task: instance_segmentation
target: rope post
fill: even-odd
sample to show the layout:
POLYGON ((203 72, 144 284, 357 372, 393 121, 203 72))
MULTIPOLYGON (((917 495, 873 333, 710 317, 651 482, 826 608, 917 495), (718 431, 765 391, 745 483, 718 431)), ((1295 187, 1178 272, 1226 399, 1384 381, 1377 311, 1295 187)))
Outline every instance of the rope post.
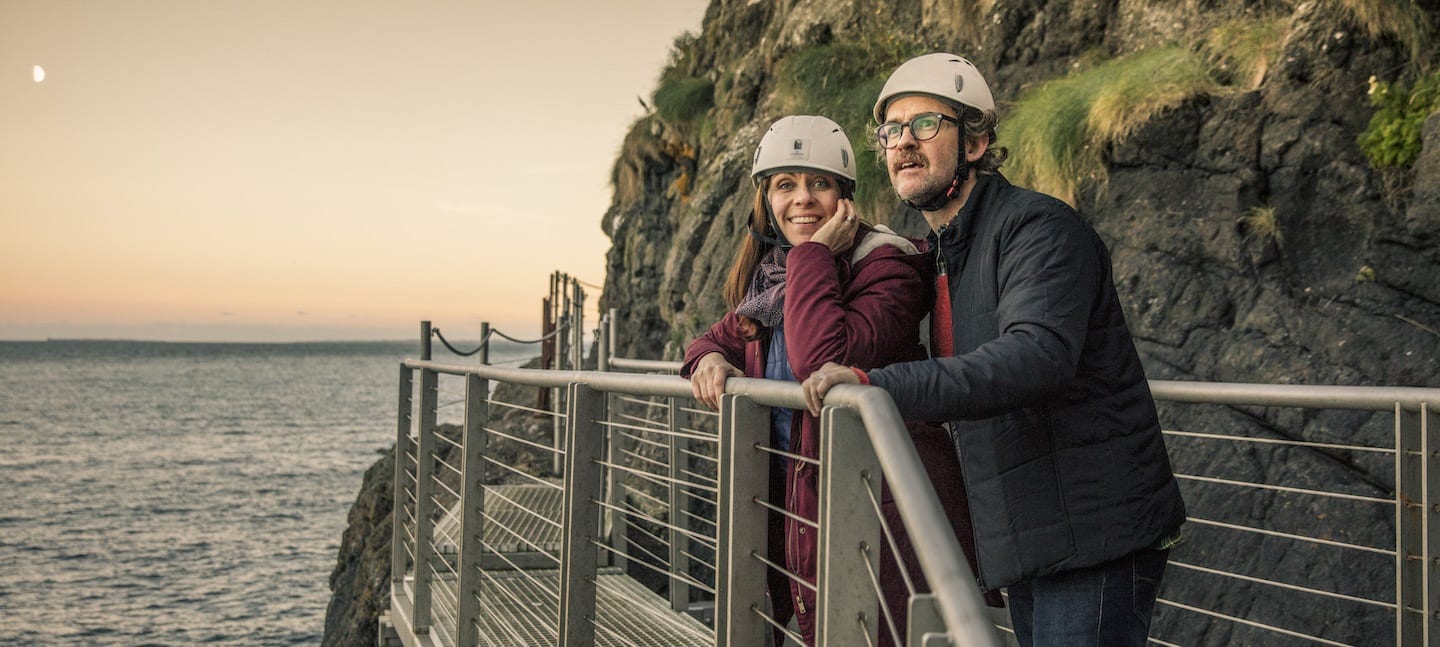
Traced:
POLYGON ((481 340, 478 352, 480 365, 488 365, 490 362, 489 358, 490 354, 490 340, 491 331, 489 321, 482 321, 480 325, 480 338, 481 340))
POLYGON ((580 280, 575 280, 570 284, 575 295, 573 314, 569 321, 575 321, 572 332, 575 336, 575 341, 572 345, 572 349, 575 349, 575 370, 585 370, 585 288, 580 287, 580 280))
POLYGON ((604 359, 607 368, 614 356, 618 354, 617 340, 618 308, 610 308, 607 318, 608 322, 604 329, 604 334, 608 340, 608 353, 604 359))
POLYGON ((596 333, 597 362, 596 369, 598 371, 605 372, 609 370, 609 355, 611 351, 609 333, 608 335, 609 323, 609 315, 602 315, 596 333))
POLYGON ((432 359, 432 330, 430 321, 421 321, 421 328, 420 352, 422 360, 428 361, 432 359))

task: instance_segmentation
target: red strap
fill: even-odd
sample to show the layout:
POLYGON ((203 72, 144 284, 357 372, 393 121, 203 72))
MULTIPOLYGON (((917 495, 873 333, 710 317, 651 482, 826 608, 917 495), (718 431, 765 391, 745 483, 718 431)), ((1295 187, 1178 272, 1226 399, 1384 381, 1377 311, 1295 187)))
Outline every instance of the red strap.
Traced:
POLYGON ((861 385, 869 385, 870 381, 866 372, 857 367, 851 366, 850 368, 857 377, 861 385))
POLYGON ((936 278, 936 297, 935 306, 930 319, 931 349, 932 357, 954 357, 954 350, 953 329, 951 323, 951 309, 950 292, 948 288, 948 275, 939 273, 936 278))

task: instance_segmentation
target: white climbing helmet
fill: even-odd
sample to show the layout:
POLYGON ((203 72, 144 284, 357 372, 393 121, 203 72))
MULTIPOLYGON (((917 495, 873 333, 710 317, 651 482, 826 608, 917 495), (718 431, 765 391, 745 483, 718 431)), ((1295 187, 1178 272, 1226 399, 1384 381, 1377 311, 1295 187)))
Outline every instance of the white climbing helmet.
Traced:
POLYGON ((992 94, 985 80, 973 63, 963 57, 946 53, 932 53, 913 58, 905 62, 892 73, 884 86, 874 107, 873 115, 877 123, 883 123, 885 109, 891 100, 910 95, 928 95, 985 111, 995 111, 995 104, 992 94))
POLYGON ((855 156, 849 139, 837 123, 823 116, 798 115, 784 117, 770 126, 755 150, 751 174, 752 180, 758 181, 765 176, 787 171, 817 171, 834 175, 852 182, 856 181, 855 156))

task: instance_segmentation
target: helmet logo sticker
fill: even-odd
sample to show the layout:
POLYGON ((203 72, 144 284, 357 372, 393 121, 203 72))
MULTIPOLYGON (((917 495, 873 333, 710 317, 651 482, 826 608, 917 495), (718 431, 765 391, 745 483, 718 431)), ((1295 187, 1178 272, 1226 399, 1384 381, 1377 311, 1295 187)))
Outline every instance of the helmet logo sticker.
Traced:
POLYGON ((810 141, 807 139, 800 139, 798 138, 793 140, 791 148, 788 155, 788 159, 795 160, 808 160, 810 155, 810 141))

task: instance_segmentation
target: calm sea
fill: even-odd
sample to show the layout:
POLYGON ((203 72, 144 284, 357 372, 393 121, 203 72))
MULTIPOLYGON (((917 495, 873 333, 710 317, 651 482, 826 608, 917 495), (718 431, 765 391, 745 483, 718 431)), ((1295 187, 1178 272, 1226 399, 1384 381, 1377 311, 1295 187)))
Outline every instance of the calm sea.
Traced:
MULTIPOLYGON (((360 488, 363 473, 393 441, 399 361, 418 356, 417 343, 204 344, 95 341, 0 342, 0 645, 316 645, 321 641, 331 573, 348 511, 360 488)), ((534 347, 497 346, 492 363, 510 365, 535 353, 534 347)), ((436 360, 471 362, 443 354, 438 343, 436 360)))

